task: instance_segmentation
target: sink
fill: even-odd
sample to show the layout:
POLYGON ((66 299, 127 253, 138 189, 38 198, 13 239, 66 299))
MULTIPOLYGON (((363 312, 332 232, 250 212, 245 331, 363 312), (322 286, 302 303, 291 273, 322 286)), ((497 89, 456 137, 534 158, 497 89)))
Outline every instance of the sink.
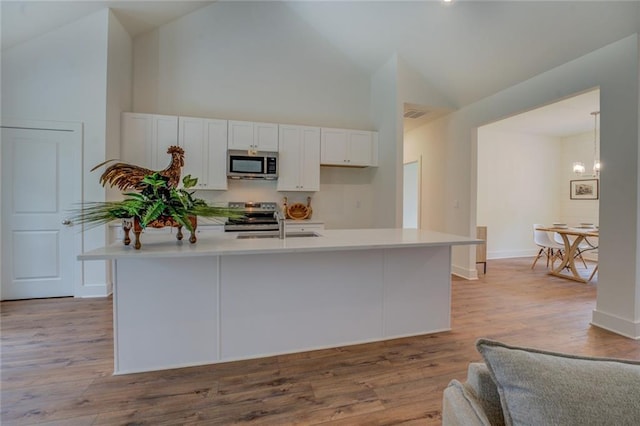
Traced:
POLYGON ((266 232, 261 232, 263 233, 246 233, 238 234, 236 238, 239 239, 253 239, 272 238, 277 238, 279 237, 278 233, 274 234, 266 232))
MULTIPOLYGON (((279 238, 279 234, 270 232, 255 232, 253 233, 242 233, 237 235, 236 239, 251 239, 274 238, 279 238)), ((314 232, 294 232, 286 234, 286 238, 315 237, 322 236, 314 232)))
POLYGON ((317 237, 321 236, 321 235, 314 232, 293 232, 295 233, 290 233, 286 235, 286 238, 307 237, 317 237))

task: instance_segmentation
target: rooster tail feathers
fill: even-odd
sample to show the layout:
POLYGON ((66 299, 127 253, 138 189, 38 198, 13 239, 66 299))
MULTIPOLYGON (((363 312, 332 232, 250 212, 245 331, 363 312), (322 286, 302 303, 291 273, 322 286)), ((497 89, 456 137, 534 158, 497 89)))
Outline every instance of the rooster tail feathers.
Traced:
POLYGON ((124 163, 116 163, 106 169, 100 178, 100 182, 103 186, 107 183, 109 183, 111 187, 115 186, 122 190, 126 189, 137 188, 141 180, 147 175, 153 173, 153 171, 148 169, 137 166, 124 163))
POLYGON ((118 159, 109 159, 93 167, 90 171, 92 172, 106 164, 114 161, 118 161, 118 159))

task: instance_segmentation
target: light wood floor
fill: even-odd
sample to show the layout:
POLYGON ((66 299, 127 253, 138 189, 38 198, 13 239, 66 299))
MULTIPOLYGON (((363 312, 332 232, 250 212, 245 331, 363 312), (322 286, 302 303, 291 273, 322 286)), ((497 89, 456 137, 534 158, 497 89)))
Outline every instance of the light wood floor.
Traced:
POLYGON ((159 372, 119 376, 112 376, 112 308, 110 299, 55 299, 6 302, 1 303, 2 359, 1 421, 3 425, 168 425, 289 424, 376 425, 440 425, 442 392, 451 378, 464 379, 468 362, 481 360, 474 347, 476 338, 487 337, 510 343, 579 354, 640 359, 640 343, 589 325, 596 295, 595 284, 582 284, 546 275, 544 264, 530 270, 531 258, 489 262, 487 275, 476 281, 453 280, 453 331, 431 335, 285 356, 159 372))

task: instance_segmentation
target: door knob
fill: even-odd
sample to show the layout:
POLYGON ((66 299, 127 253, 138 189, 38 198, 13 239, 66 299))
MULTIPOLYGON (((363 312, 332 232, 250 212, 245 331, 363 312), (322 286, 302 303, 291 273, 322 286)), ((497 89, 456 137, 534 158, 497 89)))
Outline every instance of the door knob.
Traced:
POLYGON ((61 223, 63 224, 61 225, 65 225, 67 226, 72 225, 72 221, 68 219, 64 219, 61 223))

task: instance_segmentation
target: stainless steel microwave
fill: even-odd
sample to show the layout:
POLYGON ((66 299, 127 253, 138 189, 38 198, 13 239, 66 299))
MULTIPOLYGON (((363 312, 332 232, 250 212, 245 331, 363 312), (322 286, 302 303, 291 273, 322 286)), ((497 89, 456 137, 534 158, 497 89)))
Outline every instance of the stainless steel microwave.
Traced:
POLYGON ((228 150, 227 173, 228 178, 237 179, 277 179, 278 175, 278 152, 263 152, 249 153, 249 151, 228 150))

